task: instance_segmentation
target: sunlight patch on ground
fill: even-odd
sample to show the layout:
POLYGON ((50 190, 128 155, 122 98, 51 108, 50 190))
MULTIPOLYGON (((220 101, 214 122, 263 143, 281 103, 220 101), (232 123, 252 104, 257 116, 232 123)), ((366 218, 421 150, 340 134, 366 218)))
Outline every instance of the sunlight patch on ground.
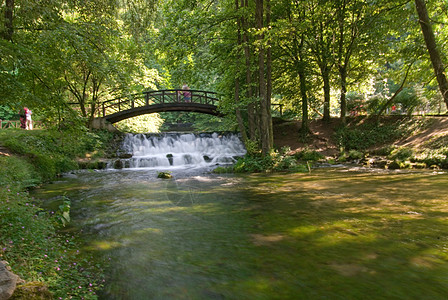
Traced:
POLYGON ((253 234, 251 235, 253 243, 257 246, 266 246, 283 240, 285 236, 280 234, 267 235, 257 234, 253 234))
POLYGON ((332 263, 331 262, 330 267, 340 274, 340 275, 348 277, 355 276, 361 273, 365 273, 367 272, 371 273, 374 271, 369 271, 369 269, 363 266, 356 264, 346 264, 332 263))

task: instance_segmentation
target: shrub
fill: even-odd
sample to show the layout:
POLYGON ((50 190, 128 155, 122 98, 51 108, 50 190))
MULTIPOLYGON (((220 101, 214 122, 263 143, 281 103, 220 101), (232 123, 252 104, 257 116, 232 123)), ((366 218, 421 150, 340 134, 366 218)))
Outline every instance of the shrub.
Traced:
POLYGON ((348 154, 348 158, 355 159, 362 159, 364 157, 364 153, 360 151, 354 150, 350 150, 348 154))
POLYGON ((282 149, 280 152, 276 151, 273 152, 269 155, 264 156, 258 155, 247 155, 243 158, 239 158, 233 167, 233 171, 239 173, 246 172, 250 173, 261 172, 284 171, 293 171, 297 172, 302 171, 307 171, 308 169, 306 165, 299 164, 297 158, 293 155, 288 155, 288 149, 282 149))
POLYGON ((409 159, 414 155, 413 150, 408 148, 403 147, 401 148, 395 149, 389 154, 389 158, 393 160, 394 160, 404 161, 409 159))
POLYGON ((305 150, 299 152, 295 154, 295 157, 300 160, 307 161, 317 161, 323 158, 323 155, 316 151, 312 150, 305 149, 305 150))

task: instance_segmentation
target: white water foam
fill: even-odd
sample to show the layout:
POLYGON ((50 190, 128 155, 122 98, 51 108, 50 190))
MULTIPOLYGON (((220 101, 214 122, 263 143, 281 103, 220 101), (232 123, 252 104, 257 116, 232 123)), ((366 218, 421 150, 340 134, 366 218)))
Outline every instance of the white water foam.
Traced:
POLYGON ((191 134, 167 133, 158 135, 136 134, 127 134, 124 140, 123 147, 126 152, 132 154, 132 158, 122 160, 123 168, 161 168, 198 167, 205 167, 215 165, 226 165, 236 163, 236 158, 246 155, 246 150, 240 138, 236 134, 226 133, 224 134, 212 133, 191 134))

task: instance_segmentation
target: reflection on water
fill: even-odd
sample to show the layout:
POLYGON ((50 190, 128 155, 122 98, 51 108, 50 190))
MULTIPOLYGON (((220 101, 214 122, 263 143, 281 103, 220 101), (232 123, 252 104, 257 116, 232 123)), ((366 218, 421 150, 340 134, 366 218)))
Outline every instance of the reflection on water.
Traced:
POLYGON ((447 175, 428 172, 391 172, 371 173, 346 168, 315 170, 309 174, 262 174, 242 176, 208 174, 200 168, 187 170, 173 170, 173 180, 157 179, 156 171, 148 170, 105 171, 77 173, 45 188, 38 192, 50 202, 52 197, 65 193, 72 201, 72 226, 81 230, 85 245, 98 258, 111 258, 110 265, 106 271, 107 281, 101 299, 391 299, 443 299, 447 289, 448 232, 447 175))

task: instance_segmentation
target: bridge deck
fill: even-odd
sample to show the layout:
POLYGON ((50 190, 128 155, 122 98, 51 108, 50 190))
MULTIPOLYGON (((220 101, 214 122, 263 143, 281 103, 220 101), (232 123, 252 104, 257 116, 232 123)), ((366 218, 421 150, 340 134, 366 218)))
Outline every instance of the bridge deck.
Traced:
POLYGON ((216 108, 219 102, 216 93, 207 91, 197 90, 169 89, 171 90, 148 91, 140 94, 136 94, 126 97, 109 100, 102 103, 101 108, 100 116, 112 123, 131 117, 143 114, 167 111, 188 111, 197 112, 215 115, 220 115, 216 108))

